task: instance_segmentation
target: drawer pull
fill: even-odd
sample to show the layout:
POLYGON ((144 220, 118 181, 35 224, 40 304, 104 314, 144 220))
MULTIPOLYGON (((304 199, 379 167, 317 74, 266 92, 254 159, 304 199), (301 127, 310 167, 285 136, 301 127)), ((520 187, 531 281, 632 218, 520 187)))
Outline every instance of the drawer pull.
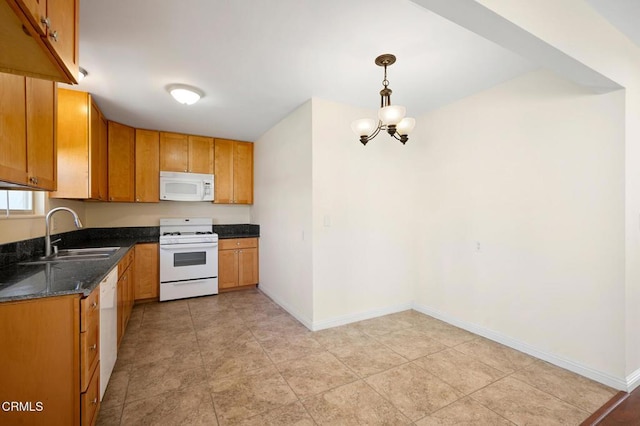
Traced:
POLYGON ((92 351, 95 351, 97 348, 97 344, 93 344, 93 345, 88 348, 92 351))

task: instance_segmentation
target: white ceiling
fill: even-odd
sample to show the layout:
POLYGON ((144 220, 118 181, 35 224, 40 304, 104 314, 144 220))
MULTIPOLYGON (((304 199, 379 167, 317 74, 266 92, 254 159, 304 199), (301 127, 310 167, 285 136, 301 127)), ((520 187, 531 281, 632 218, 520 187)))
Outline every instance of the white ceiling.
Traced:
POLYGON ((640 46, 640 0, 586 0, 593 8, 630 39, 637 45, 640 46))
POLYGON ((246 140, 255 140, 295 108, 313 96, 372 109, 378 108, 383 69, 374 64, 375 57, 383 53, 394 53, 398 59, 388 73, 394 103, 405 105, 411 117, 517 76, 534 68, 529 62, 407 0, 191 0, 187 1, 171 0, 80 0, 80 65, 88 70, 90 76, 75 87, 93 94, 107 118, 137 127, 216 136, 246 140), (166 91, 166 85, 181 82, 201 88, 206 96, 194 106, 184 106, 175 102, 166 91))

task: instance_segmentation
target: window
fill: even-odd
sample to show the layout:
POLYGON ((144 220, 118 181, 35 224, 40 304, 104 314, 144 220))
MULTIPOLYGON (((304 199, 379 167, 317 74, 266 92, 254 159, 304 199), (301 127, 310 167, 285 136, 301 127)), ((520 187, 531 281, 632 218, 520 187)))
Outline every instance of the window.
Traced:
POLYGON ((38 204, 37 199, 35 203, 34 198, 43 198, 41 194, 40 197, 34 196, 39 192, 27 191, 0 190, 0 214, 5 216, 22 215, 32 215, 36 214, 34 204, 38 204))

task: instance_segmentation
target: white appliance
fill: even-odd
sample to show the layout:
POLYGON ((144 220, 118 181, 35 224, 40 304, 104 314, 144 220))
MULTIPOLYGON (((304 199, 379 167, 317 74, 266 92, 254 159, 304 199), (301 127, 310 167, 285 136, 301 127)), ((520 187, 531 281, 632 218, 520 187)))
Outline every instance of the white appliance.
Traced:
POLYGON ((207 295, 218 294, 218 235, 212 232, 213 222, 211 218, 167 218, 160 220, 160 237, 159 241, 160 253, 160 292, 159 301, 165 301, 207 295))
POLYGON ((116 362, 117 354, 117 269, 116 266, 100 284, 100 400, 102 400, 110 377, 116 362))
POLYGON ((178 172, 160 171, 160 200, 183 201, 214 201, 214 175, 210 174, 186 173, 178 172))

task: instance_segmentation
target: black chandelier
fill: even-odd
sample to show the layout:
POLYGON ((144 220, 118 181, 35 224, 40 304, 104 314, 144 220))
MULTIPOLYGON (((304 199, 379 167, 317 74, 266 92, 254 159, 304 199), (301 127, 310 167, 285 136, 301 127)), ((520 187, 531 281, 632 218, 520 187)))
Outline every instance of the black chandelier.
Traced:
POLYGON ((391 98, 392 90, 388 88, 389 82, 387 79, 387 67, 395 63, 396 57, 391 54, 384 54, 377 57, 375 61, 376 65, 384 67, 384 78, 382 82, 383 88, 380 92, 381 100, 381 104, 378 114, 378 121, 366 118, 354 121, 351 125, 353 132, 360 137, 360 141, 364 146, 369 141, 378 135, 381 130, 385 130, 388 134, 398 140, 403 144, 407 142, 409 134, 415 126, 415 119, 410 117, 405 117, 406 109, 404 106, 396 105, 391 105, 391 98))

